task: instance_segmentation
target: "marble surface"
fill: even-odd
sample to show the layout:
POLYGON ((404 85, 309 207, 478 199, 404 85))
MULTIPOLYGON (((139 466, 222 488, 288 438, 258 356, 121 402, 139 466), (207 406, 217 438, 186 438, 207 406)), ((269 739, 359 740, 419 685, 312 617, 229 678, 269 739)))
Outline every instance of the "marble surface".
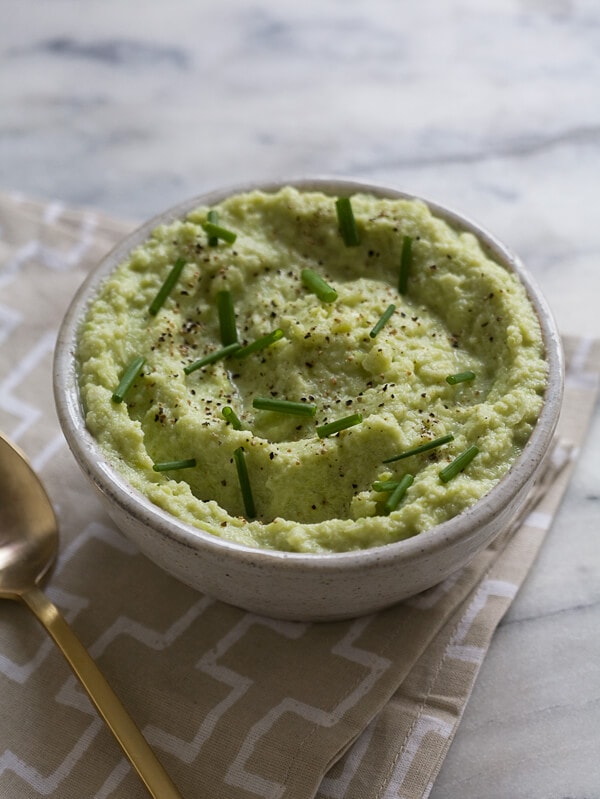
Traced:
MULTIPOLYGON (((210 3, 144 1, 3 0, 0 43, 0 189, 99 208, 132 219, 142 219, 206 189, 243 180, 325 174, 352 176, 392 185, 447 204, 484 224, 520 254, 544 291, 563 331, 600 337, 597 190, 600 185, 600 6, 596 0, 422 0, 414 4, 387 0, 308 0, 295 4, 265 0, 210 3)), ((431 794, 431 799, 600 798, 600 460, 600 413, 596 412, 592 430, 556 523, 531 574, 496 635, 458 733, 431 794)))

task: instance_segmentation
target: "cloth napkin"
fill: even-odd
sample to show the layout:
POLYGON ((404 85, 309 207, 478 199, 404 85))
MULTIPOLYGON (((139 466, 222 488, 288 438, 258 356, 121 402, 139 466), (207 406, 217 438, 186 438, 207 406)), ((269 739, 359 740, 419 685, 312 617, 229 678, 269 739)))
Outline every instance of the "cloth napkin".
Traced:
MULTIPOLYGON (((464 568, 443 583, 395 607, 365 618, 326 624, 289 623, 252 615, 199 594, 159 570, 114 528, 66 447, 54 413, 51 379, 53 349, 60 318, 85 273, 134 225, 90 211, 0 194, 0 429, 27 453, 55 505, 61 529, 60 555, 45 589, 75 629, 143 731, 184 797, 296 799, 426 798, 452 740, 495 629, 527 575, 566 488, 597 397, 600 355, 598 342, 572 337, 564 339, 567 363, 566 393, 558 443, 525 516, 464 568)), ((33 617, 17 602, 0 602, 0 796, 77 798, 146 797, 146 792, 62 658, 33 617)))

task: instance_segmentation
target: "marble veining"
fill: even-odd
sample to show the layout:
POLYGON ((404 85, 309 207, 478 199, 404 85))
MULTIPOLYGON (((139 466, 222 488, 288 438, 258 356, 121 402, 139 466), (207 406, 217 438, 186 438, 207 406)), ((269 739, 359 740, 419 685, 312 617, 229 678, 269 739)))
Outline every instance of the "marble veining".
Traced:
MULTIPOLYGON (((0 189, 99 209, 138 220, 207 189, 244 180, 327 174, 384 182, 446 204, 477 220, 519 253, 542 288, 564 332, 600 336, 597 190, 600 185, 600 6, 596 0, 420 0, 419 4, 384 0, 305 0, 301 3, 231 0, 218 4, 149 0, 144 3, 4 0, 0 34, 0 189)), ((557 520, 532 571, 494 639, 458 733, 429 799, 594 799, 600 796, 600 509, 600 418, 598 411, 557 520)))
POLYGON ((57 37, 36 42, 29 51, 15 51, 7 55, 14 57, 33 55, 49 55, 67 59, 96 61, 116 67, 127 66, 134 67, 153 66, 165 64, 185 69, 188 65, 187 54, 178 48, 149 44, 134 39, 122 38, 107 39, 87 42, 68 37, 57 37))

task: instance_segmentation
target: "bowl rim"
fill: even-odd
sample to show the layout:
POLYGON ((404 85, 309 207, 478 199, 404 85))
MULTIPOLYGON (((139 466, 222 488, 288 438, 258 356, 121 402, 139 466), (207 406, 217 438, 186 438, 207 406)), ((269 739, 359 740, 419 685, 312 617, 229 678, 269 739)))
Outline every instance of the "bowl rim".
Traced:
POLYGON ((534 468, 542 461, 549 447, 559 416, 564 384, 564 361, 561 340, 553 315, 541 291, 519 257, 484 227, 465 215, 420 195, 356 178, 318 176, 238 183, 204 192, 177 204, 154 216, 120 240, 88 274, 71 300, 59 329, 53 361, 53 385, 56 410, 62 430, 73 455, 98 489, 128 515, 149 524, 155 532, 185 548, 196 551, 200 545, 214 554, 226 552, 230 557, 258 564, 277 563, 279 568, 332 570, 359 570, 402 555, 403 561, 437 551, 471 536, 501 513, 511 498, 527 486, 534 468), (135 488, 109 463, 100 446, 86 428, 79 392, 76 369, 77 336, 81 321, 98 286, 118 264, 160 224, 167 224, 184 216, 196 207, 213 205, 232 195, 254 191, 272 193, 289 186, 305 191, 320 191, 331 197, 343 194, 366 193, 382 198, 418 200, 426 204, 433 214, 458 229, 474 234, 488 253, 503 266, 517 275, 524 287, 540 323, 548 366, 548 380, 543 407, 529 439, 512 466, 488 493, 460 514, 426 531, 410 538, 364 549, 330 553, 306 553, 264 549, 240 544, 190 525, 157 506, 135 488))

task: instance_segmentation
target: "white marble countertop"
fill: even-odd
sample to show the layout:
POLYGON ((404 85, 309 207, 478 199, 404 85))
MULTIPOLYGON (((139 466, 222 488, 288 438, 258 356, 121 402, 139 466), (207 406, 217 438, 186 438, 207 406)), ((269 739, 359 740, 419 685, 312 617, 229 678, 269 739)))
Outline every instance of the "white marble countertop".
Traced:
MULTIPOLYGON (((0 190, 92 206, 138 220, 203 190, 244 180, 331 173, 382 182, 445 203, 482 223, 520 254, 545 293, 563 332, 600 336, 600 230, 596 192, 600 183, 600 5, 594 0, 424 0, 412 4, 386 0, 286 3, 264 0, 209 3, 104 0, 82 4, 73 0, 4 0, 0 44, 0 190)), ((600 460, 600 414, 597 410, 591 433, 556 523, 531 574, 496 635, 458 733, 431 794, 431 799, 600 798, 600 460)))

